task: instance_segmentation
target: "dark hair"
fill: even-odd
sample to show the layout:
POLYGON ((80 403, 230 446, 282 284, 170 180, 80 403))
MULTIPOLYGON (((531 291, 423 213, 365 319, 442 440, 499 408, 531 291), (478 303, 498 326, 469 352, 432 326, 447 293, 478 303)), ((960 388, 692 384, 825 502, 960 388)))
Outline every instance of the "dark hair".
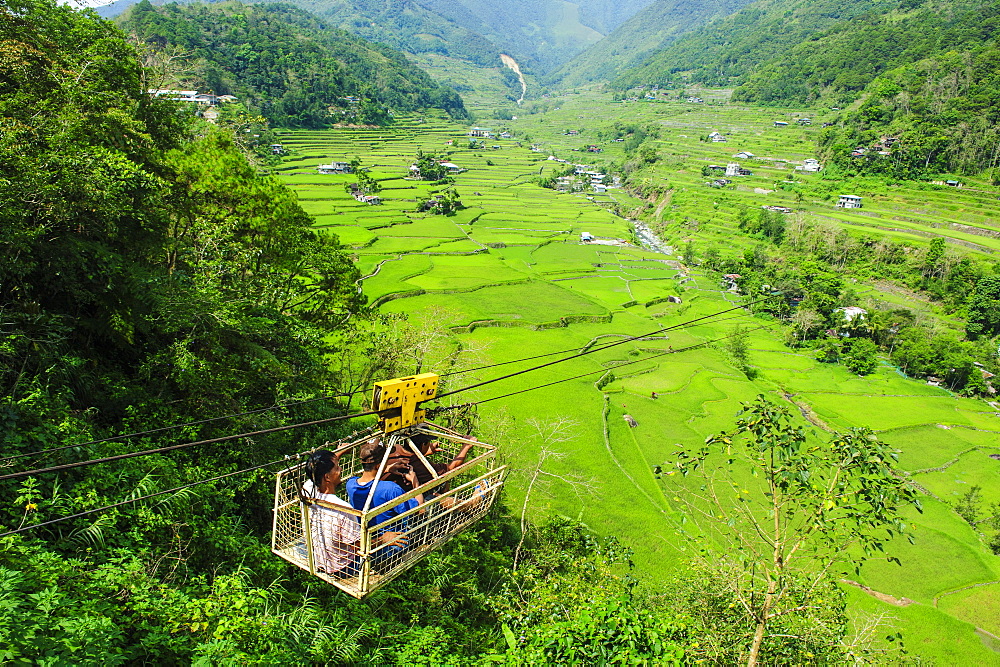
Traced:
POLYGON ((376 438, 367 442, 361 446, 359 454, 363 469, 367 471, 376 468, 385 455, 386 451, 385 446, 376 438))
POLYGON ((329 450, 322 449, 315 451, 309 455, 305 468, 308 479, 312 480, 315 489, 318 490, 322 480, 328 473, 339 465, 338 459, 334 453, 329 450))
POLYGON ((403 447, 407 450, 412 452, 411 441, 422 453, 426 446, 433 442, 435 438, 429 434, 419 433, 409 437, 410 442, 406 442, 403 447))

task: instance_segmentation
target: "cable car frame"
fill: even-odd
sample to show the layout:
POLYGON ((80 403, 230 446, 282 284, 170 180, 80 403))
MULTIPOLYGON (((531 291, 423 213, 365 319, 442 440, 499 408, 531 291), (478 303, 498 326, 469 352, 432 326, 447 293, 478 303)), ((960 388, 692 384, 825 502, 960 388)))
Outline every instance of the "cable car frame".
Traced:
MULTIPOLYGON (((382 587, 405 572, 418 561, 484 516, 496 500, 505 479, 506 467, 499 462, 496 446, 470 438, 444 426, 425 421, 416 401, 404 401, 403 411, 380 412, 382 429, 372 428, 326 447, 339 454, 343 480, 363 474, 360 448, 373 438, 381 438, 385 453, 379 465, 376 480, 382 479, 391 455, 398 445, 407 444, 433 478, 383 505, 371 506, 376 482, 362 510, 309 497, 302 492, 306 479, 306 462, 302 461, 278 472, 276 479, 271 552, 359 599, 382 587), (323 546, 314 544, 313 512, 322 510, 338 512, 359 524, 360 540, 354 545, 341 545, 338 557, 351 559, 353 566, 333 573, 324 571, 317 550, 323 546), (425 502, 378 525, 372 525, 375 517, 422 494, 425 502), (432 437, 440 449, 428 460, 410 439, 417 434, 432 437), (449 463, 466 445, 471 447, 464 463, 451 470, 438 473, 433 464, 449 463), (388 533, 405 535, 405 549, 398 546, 400 541, 385 543, 383 536, 388 533), (402 428, 388 429, 403 424, 402 428)), ((400 403, 399 399, 386 399, 386 386, 401 380, 376 384, 372 408, 378 411, 380 402, 400 403)))

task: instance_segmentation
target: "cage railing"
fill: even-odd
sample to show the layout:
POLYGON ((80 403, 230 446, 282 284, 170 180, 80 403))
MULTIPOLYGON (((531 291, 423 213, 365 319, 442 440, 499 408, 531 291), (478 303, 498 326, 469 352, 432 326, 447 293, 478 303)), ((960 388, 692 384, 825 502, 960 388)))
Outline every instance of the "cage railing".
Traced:
MULTIPOLYGON (((423 434, 434 438, 440 450, 424 457, 417 447, 410 448, 423 465, 446 464, 454 460, 464 446, 471 446, 470 458, 453 469, 439 472, 430 466, 431 480, 384 504, 360 509, 307 496, 303 491, 306 478, 306 462, 297 463, 277 473, 271 551, 284 559, 356 597, 361 598, 401 575, 421 558, 438 548, 484 515, 494 503, 503 485, 507 468, 498 462, 496 448, 492 445, 472 439, 440 425, 426 422, 383 437, 386 453, 378 469, 384 474, 391 451, 414 435, 423 434), (423 502, 376 525, 374 518, 422 495, 423 502), (323 532, 331 523, 358 539, 352 543, 333 541, 323 532)), ((343 479, 362 475, 363 469, 359 455, 361 446, 377 435, 370 431, 327 446, 339 453, 343 479)))

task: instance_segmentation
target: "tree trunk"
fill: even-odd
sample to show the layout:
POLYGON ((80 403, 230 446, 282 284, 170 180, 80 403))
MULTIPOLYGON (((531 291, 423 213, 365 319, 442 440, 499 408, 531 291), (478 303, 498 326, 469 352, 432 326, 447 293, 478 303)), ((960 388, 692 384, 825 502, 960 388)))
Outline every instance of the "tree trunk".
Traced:
POLYGON ((769 583, 768 588, 759 617, 758 618, 754 636, 747 662, 747 667, 755 667, 757 663, 759 653, 767 623, 770 610, 772 606, 777 587, 777 581, 773 578, 769 583))

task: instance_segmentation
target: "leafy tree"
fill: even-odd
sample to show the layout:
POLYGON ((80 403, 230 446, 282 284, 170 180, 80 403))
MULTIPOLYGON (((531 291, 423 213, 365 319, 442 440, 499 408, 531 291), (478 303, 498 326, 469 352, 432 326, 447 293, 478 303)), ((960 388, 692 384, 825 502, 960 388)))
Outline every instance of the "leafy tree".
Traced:
POLYGON ((731 331, 725 342, 725 348, 734 364, 751 379, 756 375, 756 371, 751 364, 749 334, 742 326, 736 325, 731 331))
POLYGON ((397 51, 326 26, 316 17, 290 5, 270 4, 249 6, 234 1, 194 7, 176 4, 156 8, 146 0, 131 7, 119 20, 121 25, 154 52, 180 48, 187 54, 188 69, 169 85, 205 88, 220 94, 234 94, 253 114, 262 116, 275 125, 289 127, 323 127, 337 123, 365 123, 383 125, 391 122, 393 113, 436 107, 446 110, 453 118, 466 120, 469 116, 457 92, 439 85, 397 51))
POLYGON ((972 339, 983 337, 990 337, 1000 334, 1000 276, 989 276, 979 280, 967 303, 968 321, 966 328, 967 335, 972 339))
POLYGON ((835 434, 828 443, 811 442, 804 429, 794 424, 788 411, 761 397, 742 406, 735 430, 710 437, 704 446, 692 449, 682 447, 663 467, 687 476, 699 475, 694 487, 678 488, 676 498, 685 497, 689 515, 712 543, 722 545, 738 569, 732 576, 740 583, 732 587, 749 623, 739 649, 748 666, 774 661, 769 652, 773 640, 765 638, 772 623, 808 612, 802 601, 826 584, 825 577, 836 567, 850 561, 858 568, 862 561, 885 549, 891 539, 906 534, 905 507, 912 505, 920 509, 916 490, 895 467, 898 451, 879 441, 871 429, 859 428, 835 434), (752 478, 743 473, 749 467, 752 478))
POLYGON ((419 171, 419 177, 423 180, 436 182, 445 181, 448 177, 448 169, 441 164, 442 158, 433 153, 425 153, 419 149, 414 163, 419 171))
POLYGON ((841 344, 838 338, 825 338, 816 346, 816 357, 818 361, 825 363, 837 363, 841 357, 841 344))
POLYGON ((867 338, 856 338, 851 341, 849 345, 846 353, 843 357, 843 362, 846 367, 854 373, 861 376, 870 374, 876 370, 878 363, 877 354, 879 349, 874 342, 867 338))

